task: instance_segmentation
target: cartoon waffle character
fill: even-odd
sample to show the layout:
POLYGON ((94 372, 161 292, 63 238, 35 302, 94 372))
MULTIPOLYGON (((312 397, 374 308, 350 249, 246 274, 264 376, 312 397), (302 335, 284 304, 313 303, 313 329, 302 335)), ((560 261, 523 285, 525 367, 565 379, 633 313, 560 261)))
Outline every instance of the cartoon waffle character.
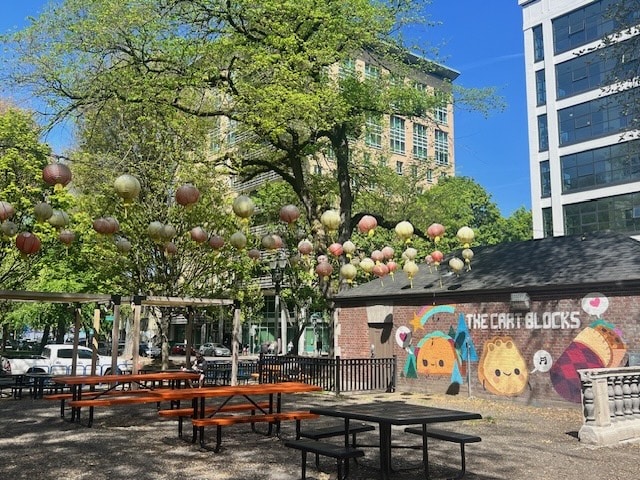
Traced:
POLYGON ((484 389, 496 395, 509 396, 516 396, 522 393, 528 384, 528 372, 525 361, 511 337, 507 336, 493 338, 485 342, 478 368, 478 378, 484 389))

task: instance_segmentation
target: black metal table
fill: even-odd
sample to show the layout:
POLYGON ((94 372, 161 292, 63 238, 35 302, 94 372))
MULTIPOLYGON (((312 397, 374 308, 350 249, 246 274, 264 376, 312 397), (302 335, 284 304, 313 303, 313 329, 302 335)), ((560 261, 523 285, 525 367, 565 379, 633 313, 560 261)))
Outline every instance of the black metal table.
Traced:
POLYGON ((30 385, 32 398, 37 399, 43 399, 45 386, 52 382, 53 375, 48 373, 42 372, 33 372, 25 374, 25 378, 27 379, 27 383, 30 385))
MULTIPOLYGON (((381 480, 389 480, 392 471, 391 460, 391 452, 392 448, 391 437, 392 425, 424 425, 434 423, 481 419, 481 415, 477 413, 423 406, 396 401, 382 401, 373 403, 346 405, 339 405, 327 407, 314 407, 309 410, 313 413, 328 416, 343 418, 345 422, 345 432, 349 432, 349 420, 356 420, 379 424, 380 476, 381 480)), ((349 446, 349 436, 345 434, 345 445, 349 446)), ((427 478, 428 478, 428 465, 424 464, 427 478)))

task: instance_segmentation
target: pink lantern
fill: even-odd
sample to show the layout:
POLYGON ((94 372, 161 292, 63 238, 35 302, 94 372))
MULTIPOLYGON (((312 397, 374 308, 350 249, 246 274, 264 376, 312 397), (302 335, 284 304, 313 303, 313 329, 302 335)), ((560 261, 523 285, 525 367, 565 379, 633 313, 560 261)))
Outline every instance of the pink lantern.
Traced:
POLYGON ((23 254, 28 255, 34 254, 38 252, 41 246, 41 242, 37 236, 29 232, 22 232, 15 238, 16 246, 23 254))
POLYGON ((428 227, 427 231, 427 235, 433 240, 437 243, 445 233, 445 229, 444 226, 438 223, 433 223, 428 227))
POLYGON ((325 282, 328 281, 333 271, 333 268, 331 264, 325 261, 326 262, 321 262, 316 266, 315 271, 325 282))
POLYGON ((0 222, 2 222, 10 218, 14 215, 15 211, 13 206, 9 203, 4 201, 0 201, 0 222))
POLYGON ((431 253, 431 257, 435 266, 438 266, 442 261, 444 257, 443 253, 440 251, 436 250, 431 253))
POLYGON ((328 252, 332 254, 333 256, 338 257, 343 254, 343 248, 342 244, 338 243, 332 243, 328 248, 328 252))
POLYGON ((382 263, 379 263, 374 266, 372 271, 374 275, 380 278, 381 278, 389 274, 389 270, 388 266, 382 263))
POLYGON ((364 215, 358 223, 358 228, 361 233, 372 235, 374 231, 378 224, 376 218, 370 215, 364 215))
POLYGON ((393 275, 393 274, 398 268, 398 264, 394 261, 388 261, 386 264, 390 274, 393 275))
POLYGON ((164 251, 167 256, 172 256, 176 254, 178 250, 177 246, 172 242, 166 242, 164 245, 164 251))
POLYGON ((52 163, 54 164, 49 164, 44 168, 42 173, 43 179, 47 184, 58 188, 66 186, 71 180, 72 176, 70 169, 66 165, 59 163, 52 163))
POLYGON ((207 234, 205 230, 201 227, 197 226, 190 230, 189 234, 191 238, 194 242, 199 243, 199 244, 205 242, 207 239, 207 234))
POLYGON ((393 258, 395 253, 393 248, 389 246, 386 246, 381 250, 385 260, 389 260, 393 258))
POLYGON ((189 206, 195 204, 199 199, 200 193, 197 187, 189 183, 187 183, 179 187, 176 191, 175 196, 177 203, 183 206, 189 206))
POLYGON ((209 240, 209 244, 214 250, 218 250, 222 248, 223 247, 225 243, 224 238, 218 235, 212 235, 209 240))
POLYGON ((59 241, 64 244, 68 246, 73 243, 75 239, 75 235, 73 231, 65 229, 59 232, 58 237, 59 241))
POLYGON ((252 249, 250 249, 247 253, 248 257, 255 261, 259 260, 261 256, 261 254, 259 250, 254 248, 252 249))
POLYGON ((286 205, 281 208, 279 212, 279 216, 280 220, 288 224, 291 224, 297 221, 300 216, 300 210, 294 205, 286 205))
POLYGON ((384 255, 381 250, 374 250, 371 254, 370 258, 377 264, 383 261, 384 261, 384 255))
POLYGON ((301 240, 298 244, 298 250, 301 255, 309 255, 313 250, 313 244, 309 241, 305 239, 306 240, 301 240))

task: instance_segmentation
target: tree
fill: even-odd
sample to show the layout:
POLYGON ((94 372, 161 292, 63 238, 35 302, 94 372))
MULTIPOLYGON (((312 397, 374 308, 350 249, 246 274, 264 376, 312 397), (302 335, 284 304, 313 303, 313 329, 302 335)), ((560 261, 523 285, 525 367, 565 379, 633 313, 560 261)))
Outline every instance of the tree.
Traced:
MULTIPOLYGON (((267 0, 230 2, 202 0, 139 0, 135 2, 70 0, 56 6, 15 37, 20 68, 13 68, 12 78, 19 83, 32 86, 51 101, 58 118, 84 114, 88 106, 98 113, 103 105, 116 97, 124 102, 166 105, 195 116, 228 118, 238 127, 234 129, 237 148, 219 159, 245 179, 270 170, 279 174, 292 188, 304 209, 309 225, 318 239, 325 236, 318 220, 329 204, 313 195, 307 167, 308 158, 323 154, 330 148, 335 156, 336 201, 341 212, 340 241, 348 239, 361 213, 354 211, 353 169, 355 147, 364 130, 366 116, 394 113, 410 117, 428 115, 434 107, 450 101, 451 87, 446 81, 430 92, 421 91, 401 79, 416 79, 417 72, 434 70, 438 66, 406 51, 397 41, 396 30, 422 5, 420 1, 376 2, 358 0, 298 1, 267 0), (373 60, 397 73, 369 80, 349 74, 339 80, 331 72, 343 61, 365 51, 373 60)), ((478 100, 472 94, 464 98, 478 100)))

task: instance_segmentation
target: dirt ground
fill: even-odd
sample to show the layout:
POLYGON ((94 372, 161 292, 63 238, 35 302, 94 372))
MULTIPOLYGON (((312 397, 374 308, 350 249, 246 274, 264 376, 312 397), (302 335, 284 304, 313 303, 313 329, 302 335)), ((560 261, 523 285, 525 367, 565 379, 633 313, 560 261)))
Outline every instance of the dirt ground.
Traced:
MULTIPOLYGON (((177 421, 159 419, 154 405, 124 406, 97 409, 93 428, 60 418, 58 402, 26 398, 20 400, 0 399, 0 479, 29 479, 104 480, 108 479, 173 480, 178 478, 228 480, 293 480, 301 478, 300 453, 284 448, 282 440, 295 436, 294 425, 284 424, 280 438, 252 433, 248 424, 224 428, 222 451, 214 453, 177 437, 177 421)), ((471 397, 398 393, 337 396, 323 393, 290 396, 285 399, 286 406, 299 408, 343 402, 354 403, 398 400, 419 404, 479 412, 484 419, 457 423, 455 429, 481 436, 483 442, 467 445, 467 480, 499 479, 570 480, 626 480, 638 478, 639 443, 627 443, 611 447, 590 447, 580 443, 576 436, 582 422, 579 407, 535 407, 471 397)), ((433 440, 430 444, 431 478, 447 478, 453 476, 459 464, 459 449, 457 445, 433 440)), ((394 480, 424 479, 419 449, 399 449, 393 451, 394 480)), ((367 448, 358 465, 352 464, 349 478, 353 480, 377 479, 377 449, 367 448)), ((323 458, 318 472, 310 455, 307 470, 308 480, 332 480, 337 477, 334 460, 323 458)), ((419 437, 405 435, 399 427, 393 434, 393 442, 420 445, 419 437)), ((377 430, 359 436, 362 442, 373 445, 377 440, 377 430)), ((336 421, 319 419, 313 422, 332 423, 336 421)), ((212 430, 207 436, 210 440, 215 434, 212 430)))

